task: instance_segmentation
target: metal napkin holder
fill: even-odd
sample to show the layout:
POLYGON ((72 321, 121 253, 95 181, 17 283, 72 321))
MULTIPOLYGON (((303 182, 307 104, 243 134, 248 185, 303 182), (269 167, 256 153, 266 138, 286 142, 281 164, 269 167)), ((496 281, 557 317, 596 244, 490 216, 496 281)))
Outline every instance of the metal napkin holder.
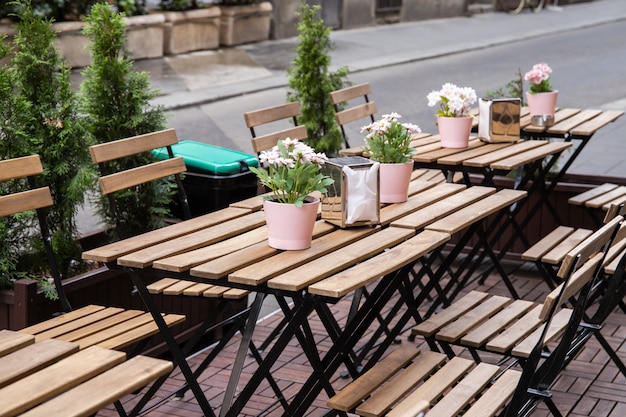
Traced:
POLYGON ((345 157, 330 158, 323 167, 323 173, 334 179, 335 183, 328 187, 328 192, 321 198, 321 218, 330 223, 343 228, 380 224, 379 169, 379 163, 360 156, 345 157))
POLYGON ((517 98, 485 99, 481 98, 479 101, 479 110, 478 137, 483 141, 491 143, 508 142, 516 142, 520 140, 520 120, 521 100, 517 98))

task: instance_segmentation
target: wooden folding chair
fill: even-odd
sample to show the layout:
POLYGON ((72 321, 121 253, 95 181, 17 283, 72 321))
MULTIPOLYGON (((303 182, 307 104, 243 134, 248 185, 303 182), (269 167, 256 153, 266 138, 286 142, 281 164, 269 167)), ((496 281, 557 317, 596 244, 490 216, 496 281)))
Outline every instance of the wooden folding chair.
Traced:
POLYGON ((302 125, 298 125, 297 117, 301 115, 301 110, 299 102, 291 102, 283 104, 244 113, 243 115, 246 125, 250 130, 252 137, 252 145, 254 152, 259 153, 264 150, 269 149, 276 145, 278 141, 288 137, 292 139, 307 140, 307 134, 306 127, 302 125), (261 130, 264 132, 257 132, 261 130))
MULTIPOLYGON (((150 314, 143 311, 91 305, 73 311, 63 287, 56 263, 50 237, 46 223, 45 208, 53 204, 49 187, 35 187, 34 176, 41 174, 43 170, 39 156, 35 155, 15 159, 0 161, 0 181, 7 181, 26 177, 30 190, 6 195, 0 197, 0 215, 4 217, 30 210, 36 210, 42 239, 45 246, 49 266, 64 314, 20 330, 23 333, 35 335, 37 340, 60 339, 77 343, 82 349, 94 345, 119 350, 137 344, 136 350, 152 336, 158 333, 158 329, 150 314)), ((174 314, 168 314, 164 318, 170 327, 185 320, 185 316, 174 314)))
POLYGON ((334 91, 329 94, 331 102, 335 109, 335 118, 342 132, 346 148, 350 148, 345 127, 348 123, 367 118, 373 123, 375 120, 375 115, 377 111, 376 105, 374 101, 370 101, 369 96, 372 92, 369 83, 363 83, 334 91), (357 101, 363 101, 359 104, 353 104, 357 101), (348 108, 343 107, 351 104, 353 105, 348 108))
MULTIPOLYGON (((96 145, 90 147, 90 152, 94 163, 98 164, 101 174, 99 182, 102 193, 107 196, 116 219, 118 235, 125 236, 124 226, 117 212, 117 206, 115 192, 132 188, 138 185, 172 176, 174 176, 177 186, 178 195, 185 219, 189 219, 191 216, 185 190, 179 175, 186 171, 186 166, 182 157, 174 157, 171 146, 179 142, 174 128, 160 131, 96 145), (167 150, 168 159, 153 162, 130 169, 115 172, 115 166, 113 162, 119 159, 151 151, 162 147, 167 150)), ((201 284, 170 278, 164 278, 147 286, 151 294, 161 294, 165 296, 194 296, 221 299, 219 310, 227 308, 228 300, 244 299, 248 295, 247 291, 234 290, 209 284, 201 284)), ((213 330, 217 326, 205 324, 205 333, 213 330)), ((200 340, 192 339, 194 343, 200 340)))
MULTIPOLYGON (((173 176, 176 182, 179 199, 185 220, 191 219, 191 215, 185 190, 180 175, 187 170, 183 158, 174 156, 171 146, 179 142, 174 128, 165 130, 127 138, 92 146, 90 150, 93 162, 98 165, 101 175, 99 182, 102 193, 107 196, 116 221, 118 235, 122 236, 126 235, 123 223, 118 215, 115 192, 122 190, 132 189, 139 185, 173 176), (169 158, 152 162, 129 169, 116 171, 115 160, 148 152, 159 148, 165 148, 169 158)), ((147 285, 148 291, 152 294, 163 296, 199 297, 216 299, 217 304, 202 323, 195 328, 183 349, 185 357, 204 347, 200 343, 206 335, 230 325, 231 328, 222 334, 213 355, 217 354, 227 342, 245 322, 249 309, 233 311, 232 301, 244 300, 250 292, 243 290, 231 289, 210 284, 197 283, 166 277, 147 285)), ((177 395, 182 395, 183 390, 177 395)))
POLYGON ((123 222, 123 214, 119 212, 117 203, 116 192, 128 189, 173 176, 176 182, 180 202, 184 218, 187 219, 191 217, 187 199, 180 175, 187 170, 183 157, 175 157, 171 148, 178 140, 174 129, 165 130, 127 138, 91 146, 90 151, 93 162, 98 165, 100 172, 99 182, 102 193, 107 197, 116 222, 117 233, 120 238, 126 237, 128 233, 125 229, 123 222), (120 159, 134 157, 148 153, 156 148, 166 148, 169 158, 163 160, 150 162, 130 169, 121 170, 116 163, 120 159))
MULTIPOLYGON (((521 254, 521 259, 525 261, 533 262, 539 272, 543 277, 548 285, 553 289, 559 282, 556 273, 566 254, 566 253, 592 234, 592 230, 584 228, 578 228, 566 226, 559 226, 548 234, 521 254)), ((603 221, 605 223, 613 218, 617 215, 626 215, 626 205, 622 202, 617 204, 611 203, 607 207, 603 221)), ((626 237, 626 226, 624 226, 624 230, 617 235, 616 241, 621 241, 623 237, 626 237)), ((610 262, 616 257, 615 249, 606 260, 610 262)))
POLYGON ((589 295, 596 282, 606 252, 623 220, 621 216, 610 222, 567 255, 559 274, 564 282, 546 297, 542 305, 473 291, 450 306, 414 328, 417 334, 443 342, 444 347, 460 339, 462 347, 471 344, 473 349, 484 348, 505 355, 514 355, 520 368, 479 362, 455 356, 450 350, 447 354, 430 351, 423 353, 412 347, 404 347, 391 353, 329 400, 328 406, 342 413, 353 412, 363 416, 415 416, 420 411, 416 408, 425 401, 432 406, 426 416, 475 416, 486 417, 498 415, 512 416, 529 415, 540 402, 545 402, 552 415, 561 416, 548 391, 562 369, 577 352, 581 324, 585 315, 589 295))

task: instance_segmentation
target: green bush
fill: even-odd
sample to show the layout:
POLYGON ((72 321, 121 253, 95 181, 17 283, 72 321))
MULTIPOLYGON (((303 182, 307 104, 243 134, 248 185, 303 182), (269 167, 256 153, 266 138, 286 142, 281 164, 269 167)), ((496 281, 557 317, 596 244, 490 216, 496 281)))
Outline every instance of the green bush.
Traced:
MULTIPOLYGON (((3 68, 3 104, 2 132, 3 138, 0 158, 11 158, 39 154, 44 170, 43 175, 39 176, 37 185, 50 187, 54 205, 47 212, 47 221, 52 238, 52 243, 62 277, 67 277, 83 270, 77 227, 74 220, 79 207, 83 204, 85 194, 94 182, 94 173, 88 150, 92 138, 86 130, 83 118, 79 116, 77 96, 70 89, 70 69, 63 62, 53 44, 56 35, 51 28, 51 20, 36 14, 26 1, 20 5, 14 41, 14 57, 3 68)), ((32 256, 23 269, 12 259, 2 267, 29 271, 34 274, 46 272, 45 256, 32 256)), ((7 220, 15 223, 15 227, 6 224, 3 233, 16 233, 14 242, 23 242, 24 235, 20 235, 21 220, 28 222, 30 218, 26 217, 7 220)), ((17 246, 21 255, 30 253, 31 246, 22 244, 17 246)), ((43 254, 43 244, 39 236, 32 245, 43 254)), ((17 182, 10 186, 17 189, 24 184, 17 182)))
MULTIPOLYGON (((135 72, 131 61, 124 50, 125 34, 125 26, 121 14, 115 13, 105 5, 96 5, 85 19, 88 23, 84 33, 90 40, 89 48, 94 62, 83 71, 84 80, 81 86, 81 107, 88 120, 89 129, 98 144, 165 129, 166 123, 164 109, 160 106, 153 106, 148 102, 157 96, 158 91, 151 89, 148 72, 135 72)), ((170 214, 167 208, 171 200, 172 185, 169 180, 141 185, 130 191, 121 191, 116 193, 117 207, 117 216, 121 223, 125 234, 135 234, 162 227, 166 219, 170 214)), ((97 201, 99 213, 110 226, 115 225, 116 216, 112 212, 107 199, 102 198, 97 201)), ((121 170, 144 164, 152 159, 150 153, 121 161, 115 170, 121 170)))
POLYGON ((329 97, 330 92, 347 86, 346 77, 349 71, 347 67, 343 67, 334 72, 329 71, 331 63, 330 52, 333 48, 330 38, 331 28, 325 27, 323 21, 319 14, 320 6, 311 6, 301 0, 301 10, 298 14, 300 21, 298 25, 298 44, 296 48, 297 55, 288 70, 290 90, 287 97, 288 101, 297 101, 301 104, 302 114, 298 120, 299 124, 305 125, 307 129, 308 143, 319 152, 323 152, 330 156, 335 156, 341 148, 343 139, 340 129, 335 120, 335 111, 329 97))
MULTIPOLYGON (((80 20, 89 13, 92 7, 98 3, 112 4, 118 10, 128 16, 146 14, 146 8, 145 0, 113 0, 112 3, 108 0, 30 0, 30 4, 35 15, 39 16, 59 22, 64 21, 73 21, 80 20)), ((19 14, 19 8, 24 5, 11 2, 3 2, 0 5, 0 18, 7 17, 17 21, 19 14)), ((190 0, 171 0, 174 1, 192 1, 190 0)))

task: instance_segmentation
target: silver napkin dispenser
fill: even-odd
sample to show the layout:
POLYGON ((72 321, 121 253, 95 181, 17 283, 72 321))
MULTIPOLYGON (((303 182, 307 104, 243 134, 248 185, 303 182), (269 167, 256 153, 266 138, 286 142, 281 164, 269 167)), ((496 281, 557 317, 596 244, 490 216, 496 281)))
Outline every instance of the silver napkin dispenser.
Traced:
POLYGON ((379 163, 359 156, 329 158, 322 171, 336 181, 331 186, 327 187, 328 191, 321 199, 322 206, 321 217, 326 221, 343 228, 378 224, 380 220, 379 175, 379 163))
POLYGON ((492 143, 505 142, 515 142, 520 140, 520 118, 521 100, 517 98, 487 99, 481 98, 479 101, 479 112, 478 135, 481 140, 492 143))

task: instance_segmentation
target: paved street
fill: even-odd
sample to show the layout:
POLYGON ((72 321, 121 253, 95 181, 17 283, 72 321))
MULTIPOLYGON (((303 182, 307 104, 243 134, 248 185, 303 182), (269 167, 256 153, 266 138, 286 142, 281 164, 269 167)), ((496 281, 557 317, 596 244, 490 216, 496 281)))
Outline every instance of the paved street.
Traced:
MULTIPOLYGON (((623 70, 626 66, 626 50, 622 38, 626 30, 626 3, 621 0, 598 0, 561 7, 560 11, 545 10, 537 15, 525 10, 522 14, 487 13, 466 17, 406 23, 332 32, 335 48, 332 54, 334 67, 349 66, 349 81, 356 82, 370 81, 380 113, 396 111, 428 131, 435 130, 432 109, 427 107, 425 95, 447 81, 474 87, 479 95, 503 85, 514 77, 519 67, 524 73, 537 61, 547 61, 554 69, 553 82, 560 91, 560 104, 568 107, 626 109, 626 89, 623 82, 623 70)), ((296 38, 291 38, 161 59, 137 62, 137 67, 151 72, 153 85, 163 93, 155 102, 166 107, 170 116, 170 126, 176 128, 181 139, 190 139, 251 152, 250 137, 242 118, 243 112, 285 102, 287 79, 285 71, 295 53, 296 38)), ((626 117, 601 131, 572 168, 570 172, 626 177, 626 163, 622 157, 620 139, 626 136, 626 117)))

